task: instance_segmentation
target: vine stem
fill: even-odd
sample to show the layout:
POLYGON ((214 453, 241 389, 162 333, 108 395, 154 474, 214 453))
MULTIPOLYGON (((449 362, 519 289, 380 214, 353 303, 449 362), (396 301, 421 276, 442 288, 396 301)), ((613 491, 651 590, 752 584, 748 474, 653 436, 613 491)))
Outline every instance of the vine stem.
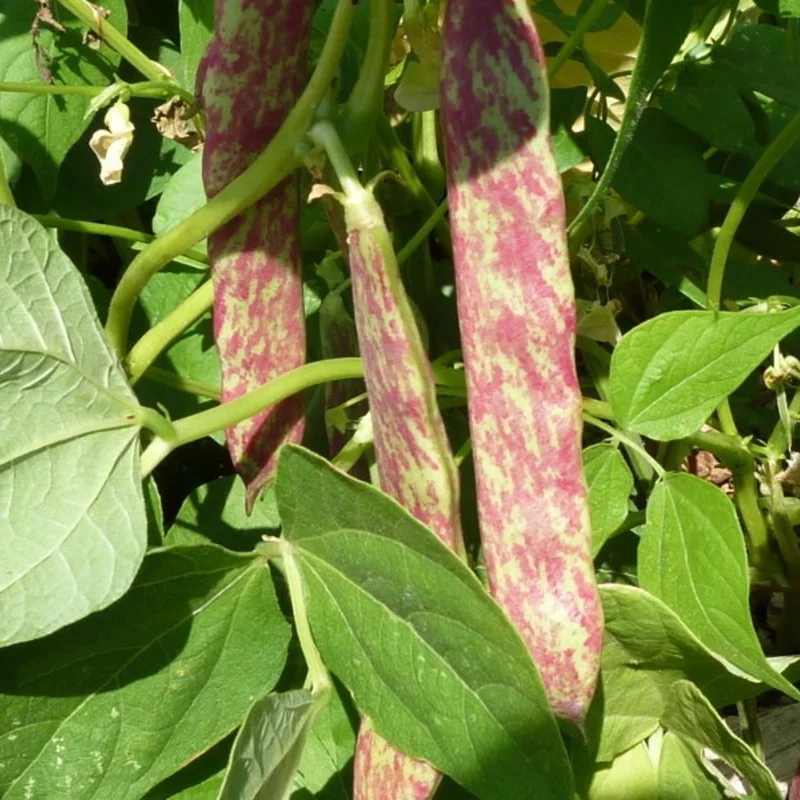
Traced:
POLYGON ((592 5, 581 18, 577 26, 569 36, 555 57, 550 62, 548 68, 548 78, 552 80, 576 49, 580 46, 585 35, 597 20, 610 0, 594 0, 592 5))
POLYGON ((723 281, 728 257, 735 234, 749 206, 754 199, 762 183, 782 158, 800 137, 800 110, 795 115, 763 152, 740 186, 722 225, 716 240, 712 254, 707 287, 707 299, 708 307, 716 310, 720 308, 723 281))
POLYGON ((584 412, 583 417, 584 421, 588 424, 603 431, 612 437, 638 453, 643 458, 650 464, 656 474, 661 478, 665 478, 666 472, 662 465, 646 451, 646 449, 629 437, 617 429, 588 413, 584 412))
POLYGON ((172 433, 168 438, 156 437, 142 454, 141 463, 142 476, 146 477, 170 452, 178 447, 234 425, 257 414, 264 409, 275 405, 293 395, 319 384, 339 380, 359 379, 363 377, 363 366, 360 358, 340 358, 309 363, 284 373, 263 385, 239 397, 215 407, 181 419, 172 423, 172 433))
MULTIPOLYGON (((150 244, 156 239, 154 235, 128 228, 109 224, 68 219, 52 215, 33 215, 44 227, 90 234, 100 235, 143 244, 150 244)), ((199 250, 190 250, 185 253, 185 257, 206 265, 208 260, 207 254, 199 250)))
POLYGON ((213 303, 214 293, 212 280, 207 280, 173 311, 148 330, 131 349, 124 362, 131 384, 133 384, 145 373, 161 352, 193 323, 209 310, 213 303))
POLYGON ((77 86, 52 84, 0 82, 0 92, 54 95, 78 95, 92 97, 96 97, 115 85, 119 87, 119 93, 134 97, 153 98, 169 98, 177 95, 188 102, 193 100, 193 96, 173 82, 163 80, 141 82, 129 84, 125 83, 97 86, 77 86))
POLYGON ((151 81, 175 80, 173 74, 165 67, 149 58, 125 36, 109 21, 103 18, 92 4, 86 0, 57 0, 60 4, 74 15, 142 74, 151 81))
POLYGON ((331 682, 329 674, 324 664, 314 641, 309 622, 305 599, 305 593, 300 571, 296 559, 294 548, 288 540, 281 538, 278 543, 285 570, 295 626, 297 632, 299 644, 309 670, 308 680, 311 684, 312 691, 315 695, 330 688, 331 682))
POLYGON ((338 0, 327 38, 315 70, 305 90, 277 133, 264 150, 249 167, 195 213, 160 236, 134 259, 122 277, 112 297, 106 327, 106 334, 112 346, 120 357, 124 355, 132 312, 139 294, 153 274, 258 200, 303 163, 304 155, 299 146, 312 124, 317 110, 337 73, 340 59, 346 43, 355 7, 351 0, 338 0))

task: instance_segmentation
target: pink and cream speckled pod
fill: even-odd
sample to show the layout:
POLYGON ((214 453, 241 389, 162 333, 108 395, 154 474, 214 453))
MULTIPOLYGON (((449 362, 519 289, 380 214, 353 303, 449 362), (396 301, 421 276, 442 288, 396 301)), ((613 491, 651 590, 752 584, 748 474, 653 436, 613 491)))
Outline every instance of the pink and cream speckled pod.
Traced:
MULTIPOLYGON (((299 241, 299 190, 297 174, 286 179, 256 203, 208 237, 214 287, 214 331, 222 367, 222 401, 230 400, 305 362, 305 331, 299 241)), ((211 197, 247 168, 266 146, 293 107, 305 83, 312 2, 308 0, 216 0, 215 33, 198 70, 198 93, 206 113, 207 133, 203 156, 203 178, 207 195, 211 197)), ((302 396, 293 397, 226 431, 232 460, 247 484, 250 504, 273 475, 277 453, 284 441, 299 442, 303 433, 302 396)))
POLYGON ((526 0, 449 0, 445 17, 441 97, 459 320, 465 364, 482 542, 491 592, 520 632, 534 657, 555 714, 581 725, 592 698, 598 674, 603 624, 591 555, 588 507, 581 462, 581 398, 574 361, 575 308, 566 242, 563 192, 550 144, 547 77, 541 46, 526 0))

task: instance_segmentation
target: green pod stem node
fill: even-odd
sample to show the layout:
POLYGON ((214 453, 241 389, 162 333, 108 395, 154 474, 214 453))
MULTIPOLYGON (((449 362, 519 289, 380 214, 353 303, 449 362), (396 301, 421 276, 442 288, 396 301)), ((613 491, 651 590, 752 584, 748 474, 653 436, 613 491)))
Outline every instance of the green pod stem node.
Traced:
MULTIPOLYGON (((273 190, 209 236, 209 253, 214 285, 214 331, 221 362, 223 403, 234 398, 305 362, 305 332, 299 238, 299 187, 297 174, 284 179, 273 190)), ((278 130, 299 97, 305 81, 312 0, 217 0, 214 37, 198 69, 198 93, 206 113, 207 135, 203 156, 203 179, 209 199, 219 192, 254 161, 278 130)), ((303 398, 297 395, 226 431, 232 460, 248 486, 248 503, 272 477, 280 444, 300 441, 303 430, 303 398)))
POLYGON ((591 701, 599 669, 603 622, 591 556, 588 506, 581 461, 581 399, 575 365, 575 306, 566 242, 563 192, 549 137, 548 87, 541 46, 526 0, 487 0, 478 7, 472 0, 449 0, 445 18, 441 98, 459 319, 465 365, 482 543, 490 589, 520 632, 534 658, 555 714, 581 725, 591 701))

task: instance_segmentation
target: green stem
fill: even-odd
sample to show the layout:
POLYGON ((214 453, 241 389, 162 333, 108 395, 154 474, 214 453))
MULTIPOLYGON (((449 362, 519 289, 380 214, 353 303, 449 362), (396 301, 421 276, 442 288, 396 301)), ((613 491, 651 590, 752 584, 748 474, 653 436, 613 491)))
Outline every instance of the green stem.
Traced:
POLYGON ((795 115, 763 152, 739 188, 717 237, 711 259, 707 290, 708 307, 714 309, 720 308, 723 280, 728 257, 736 232, 749 206, 755 197, 762 183, 782 158, 800 137, 800 110, 795 115))
POLYGON ((583 411, 597 418, 613 421, 613 412, 609 403, 598 399, 583 397, 582 402, 583 411))
POLYGON ((182 445, 202 438, 223 429, 231 427, 296 394, 316 385, 332 381, 363 378, 363 366, 360 358, 341 358, 310 363, 284 373, 265 384, 233 400, 174 422, 174 437, 169 441, 160 437, 155 439, 142 454, 141 465, 143 477, 147 475, 173 450, 182 445))
POLYGON ((410 239, 405 244, 397 254, 397 259, 398 265, 403 264, 426 240, 430 234, 439 224, 444 218, 448 210, 448 203, 445 198, 410 239))
MULTIPOLYGON (((383 153, 393 170, 399 174, 417 208, 428 216, 432 215, 436 210, 435 202, 426 189, 411 163, 403 145, 385 114, 381 114, 378 118, 377 132, 379 137, 383 153)), ((449 254, 453 253, 449 225, 442 219, 436 226, 439 242, 449 254)))
POLYGON ((714 454, 732 472, 735 489, 735 500, 746 530, 750 547, 750 561, 758 574, 782 584, 781 570, 770 547, 768 529, 758 503, 759 495, 755 477, 755 463, 752 454, 737 438, 718 432, 709 431, 697 433, 687 438, 687 442, 697 449, 706 450, 714 454))
POLYGON ((85 0, 57 0, 88 27, 103 41, 118 53, 150 81, 174 80, 174 76, 162 65, 148 58, 139 48, 134 45, 106 19, 100 16, 93 5, 85 0))
POLYGON ((329 675, 313 639, 309 623, 305 600, 304 587, 299 569, 297 565, 293 546, 288 540, 281 538, 279 541, 280 549, 283 560, 293 614, 294 622, 298 637, 299 644, 309 670, 309 679, 314 694, 330 689, 331 683, 329 675))
POLYGON ((212 280, 208 280, 204 283, 166 316, 144 334, 131 349, 124 362, 131 384, 135 383, 165 349, 192 324, 206 313, 213 305, 214 293, 212 280))
POLYGON ((625 434, 604 422, 594 417, 590 414, 583 412, 583 418, 585 422, 605 432, 612 437, 636 452, 650 464, 657 475, 661 478, 665 477, 666 473, 663 467, 648 453, 646 449, 625 434))
POLYGON ((432 109, 412 114, 412 149, 415 169, 426 189, 433 198, 441 197, 444 192, 446 181, 445 172, 442 166, 439 154, 437 132, 437 112, 432 109))
POLYGON ((736 704, 739 717, 742 735, 742 739, 752 748, 757 758, 763 762, 764 760, 764 753, 762 737, 759 722, 757 704, 755 698, 749 698, 736 704))
MULTIPOLYGON (((75 86, 55 84, 23 83, 0 82, 0 92, 51 95, 75 95, 95 97, 108 90, 111 86, 75 86)), ((177 95, 187 102, 193 102, 193 95, 174 83, 162 80, 131 83, 119 82, 119 93, 134 97, 151 98, 169 98, 177 95)))
POLYGON ((395 31, 394 0, 371 0, 369 4, 369 36, 366 50, 357 81, 343 109, 338 125, 341 135, 351 152, 360 152, 373 134, 377 116, 381 112, 385 87, 384 80, 388 67, 392 42, 395 31))
POLYGON ((160 368, 150 367, 145 374, 144 378, 149 381, 170 387, 182 392, 202 398, 220 401, 220 392, 218 388, 201 382, 192 380, 160 368))
POLYGON ((558 53, 550 62, 548 66, 548 76, 550 80, 558 73, 575 50, 581 45, 583 38, 600 16, 609 0, 594 0, 593 4, 582 16, 578 24, 562 46, 558 53))
MULTIPOLYGON (((149 244, 155 240, 155 236, 129 228, 108 224, 68 219, 52 215, 33 215, 44 227, 90 234, 105 236, 138 243, 149 244)), ((189 250, 185 256, 201 263, 207 263, 207 254, 199 250, 189 250)))
POLYGON ((12 207, 16 207, 16 203, 8 181, 3 157, 1 148, 0 151, 0 203, 8 205, 12 207))
POLYGON ((337 72, 340 58, 346 44, 355 7, 351 0, 339 0, 318 64, 303 94, 267 147, 248 168, 195 213, 160 236, 131 262, 112 297, 106 331, 111 344, 120 357, 124 354, 132 312, 139 294, 151 276, 177 256, 183 253, 259 199, 302 164, 304 156, 298 147, 313 122, 317 108, 326 95, 337 72))

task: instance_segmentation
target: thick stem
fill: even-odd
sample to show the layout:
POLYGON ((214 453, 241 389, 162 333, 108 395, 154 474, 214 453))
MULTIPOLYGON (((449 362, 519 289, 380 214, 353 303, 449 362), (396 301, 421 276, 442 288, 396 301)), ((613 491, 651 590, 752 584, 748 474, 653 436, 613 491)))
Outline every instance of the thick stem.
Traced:
POLYGON ((203 284, 138 340, 125 359, 125 363, 131 384, 135 383, 165 349, 192 324, 213 306, 214 292, 212 280, 208 280, 203 284))
POLYGON ((723 281, 728 256, 737 230, 749 206, 754 199, 761 185, 772 170, 800 137, 800 110, 795 115, 764 151, 741 185, 728 212, 717 237, 711 259, 707 290, 707 300, 709 308, 716 309, 720 308, 723 281))
POLYGON ((160 64, 149 59, 139 48, 134 45, 106 19, 99 14, 95 6, 85 0, 58 0, 60 4, 73 14, 88 27, 103 41, 117 52, 143 75, 151 81, 162 81, 166 78, 174 81, 174 77, 168 69, 160 64))
POLYGON ((341 55, 346 44, 355 5, 349 0, 339 0, 318 64, 304 92, 278 132, 258 158, 242 173, 195 213, 160 236, 129 265, 112 297, 106 331, 109 340, 120 357, 124 354, 131 315, 138 296, 150 277, 177 256, 183 253, 259 199, 302 164, 304 156, 298 147, 313 122, 317 108, 326 95, 337 72, 341 55))
POLYGON ((381 112, 384 92, 384 80, 388 66, 392 41, 395 30, 394 2, 390 0, 371 0, 369 7, 370 14, 368 43, 357 81, 344 107, 339 125, 343 139, 347 142, 348 147, 352 152, 361 151, 373 133, 376 119, 381 112))
POLYGON ((564 65, 575 50, 581 46, 583 38, 600 16, 609 0, 594 0, 593 4, 582 16, 578 24, 562 46, 558 53, 548 64, 548 76, 551 81, 564 65))
POLYGON ((146 476, 173 450, 180 446, 233 426, 286 399, 291 396, 321 383, 337 380, 359 379, 363 377, 363 366, 360 358, 343 358, 310 363, 284 373, 260 387, 235 399, 213 408, 173 422, 174 436, 170 441, 158 437, 152 442, 142 455, 142 476, 146 476))

